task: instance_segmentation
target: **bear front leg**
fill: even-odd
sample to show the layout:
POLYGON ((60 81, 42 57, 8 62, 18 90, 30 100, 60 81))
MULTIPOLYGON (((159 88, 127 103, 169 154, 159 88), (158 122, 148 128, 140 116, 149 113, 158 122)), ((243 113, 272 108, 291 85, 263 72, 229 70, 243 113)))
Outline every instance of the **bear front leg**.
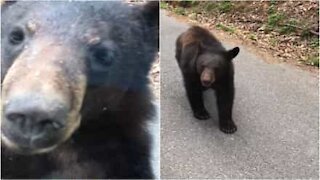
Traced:
POLYGON ((195 82, 185 80, 185 86, 188 99, 193 112, 194 117, 200 120, 206 120, 210 118, 210 116, 206 109, 205 110, 203 99, 203 95, 202 88, 200 84, 195 82))
POLYGON ((233 84, 230 83, 229 85, 225 85, 223 86, 217 87, 216 91, 217 99, 218 110, 219 118, 219 126, 221 131, 228 134, 231 134, 237 131, 237 127, 234 122, 232 118, 232 112, 234 96, 234 88, 233 84))

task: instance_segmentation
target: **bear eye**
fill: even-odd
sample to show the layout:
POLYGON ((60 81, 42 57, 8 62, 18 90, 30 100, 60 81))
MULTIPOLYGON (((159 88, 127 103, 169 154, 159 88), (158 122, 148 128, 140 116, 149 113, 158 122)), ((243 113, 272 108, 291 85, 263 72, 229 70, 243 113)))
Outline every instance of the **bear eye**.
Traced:
POLYGON ((23 30, 20 28, 16 28, 10 33, 9 38, 10 43, 14 45, 18 45, 18 44, 22 43, 25 37, 23 30))
POLYGON ((96 46, 91 47, 92 56, 95 62, 104 66, 110 66, 112 64, 113 60, 113 52, 104 47, 100 45, 96 45, 96 46))

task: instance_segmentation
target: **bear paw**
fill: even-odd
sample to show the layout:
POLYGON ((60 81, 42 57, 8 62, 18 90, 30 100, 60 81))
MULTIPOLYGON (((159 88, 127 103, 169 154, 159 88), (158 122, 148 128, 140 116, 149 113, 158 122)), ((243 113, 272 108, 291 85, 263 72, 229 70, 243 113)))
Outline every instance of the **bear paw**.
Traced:
POLYGON ((220 125, 220 130, 225 133, 228 134, 232 134, 237 131, 237 126, 233 123, 229 123, 231 124, 224 124, 220 125))
POLYGON ((210 116, 208 112, 204 109, 200 109, 202 110, 198 110, 194 112, 194 117, 198 119, 199 120, 206 120, 210 118, 210 116))

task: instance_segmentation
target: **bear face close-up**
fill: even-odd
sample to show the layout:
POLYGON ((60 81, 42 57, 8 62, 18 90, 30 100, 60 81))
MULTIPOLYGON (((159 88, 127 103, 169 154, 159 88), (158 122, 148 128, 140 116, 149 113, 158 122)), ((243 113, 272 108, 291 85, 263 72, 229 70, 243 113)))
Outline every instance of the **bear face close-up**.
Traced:
POLYGON ((2 5, 1 22, 1 88, 2 92, 1 101, 1 110, 2 166, 1 173, 3 178, 153 178, 150 162, 150 143, 151 139, 145 128, 145 123, 152 118, 154 111, 151 92, 148 87, 148 73, 158 50, 158 2, 152 2, 142 5, 130 5, 118 2, 7 2, 2 5))

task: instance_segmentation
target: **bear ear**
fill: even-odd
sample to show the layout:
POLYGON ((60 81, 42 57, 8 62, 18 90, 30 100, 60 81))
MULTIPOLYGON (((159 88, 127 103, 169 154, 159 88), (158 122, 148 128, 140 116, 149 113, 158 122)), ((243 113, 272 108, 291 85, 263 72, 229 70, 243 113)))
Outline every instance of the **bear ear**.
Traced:
POLYGON ((149 32, 152 32, 154 37, 156 41, 157 47, 159 50, 159 1, 149 1, 142 6, 142 14, 144 21, 145 19, 146 24, 150 30, 149 32))
POLYGON ((227 55, 228 59, 232 60, 234 58, 237 56, 240 50, 240 48, 238 47, 236 47, 232 49, 228 51, 227 50, 227 55))
POLYGON ((145 19, 146 19, 148 24, 154 27, 159 27, 159 1, 150 1, 143 5, 143 15, 145 19))

